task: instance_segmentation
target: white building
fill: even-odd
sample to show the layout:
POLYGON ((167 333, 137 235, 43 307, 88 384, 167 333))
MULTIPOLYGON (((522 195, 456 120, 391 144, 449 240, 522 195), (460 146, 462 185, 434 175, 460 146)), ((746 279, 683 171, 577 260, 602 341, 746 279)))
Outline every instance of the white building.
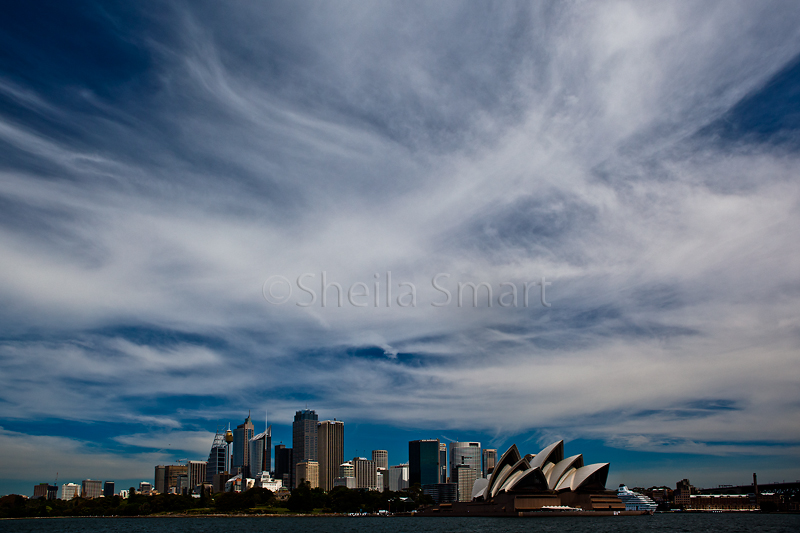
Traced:
POLYGON ((355 477, 355 469, 353 463, 348 461, 341 464, 339 470, 339 477, 343 478, 348 477, 355 477))
POLYGON ((378 491, 377 470, 374 461, 364 458, 359 457, 353 459, 353 464, 355 468, 355 475, 357 484, 357 488, 378 491))
POLYGON ((67 501, 80 496, 80 485, 73 483, 67 483, 62 485, 61 490, 61 500, 67 501))
POLYGON ((260 474, 256 475, 255 480, 255 487, 268 489, 274 493, 281 489, 283 485, 282 480, 276 480, 271 477, 269 472, 263 470, 260 474))
POLYGON ((390 491, 397 492, 408 488, 409 470, 408 462, 403 464, 391 466, 388 472, 388 486, 390 491))
POLYGON ((377 469, 388 469, 388 450, 372 450, 372 459, 375 463, 377 469))

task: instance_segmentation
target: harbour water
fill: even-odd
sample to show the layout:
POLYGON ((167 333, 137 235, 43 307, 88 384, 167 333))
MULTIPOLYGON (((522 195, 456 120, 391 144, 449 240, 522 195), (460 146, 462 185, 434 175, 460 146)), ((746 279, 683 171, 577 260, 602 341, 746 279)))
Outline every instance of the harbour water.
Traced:
POLYGON ((478 518, 362 517, 211 517, 72 518, 0 520, 0 529, 3 533, 78 532, 105 533, 218 533, 224 531, 236 531, 282 533, 467 533, 475 532, 508 533, 571 533, 583 532, 600 533, 623 532, 726 532, 795 533, 800 531, 800 515, 741 513, 671 513, 632 517, 606 517, 478 518))

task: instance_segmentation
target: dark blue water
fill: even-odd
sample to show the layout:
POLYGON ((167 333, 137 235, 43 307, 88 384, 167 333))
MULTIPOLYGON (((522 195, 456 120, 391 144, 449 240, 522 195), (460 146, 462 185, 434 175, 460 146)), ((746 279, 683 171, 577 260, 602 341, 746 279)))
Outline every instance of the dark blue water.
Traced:
POLYGON ((665 514, 650 516, 623 517, 469 518, 425 518, 403 517, 390 518, 368 517, 228 517, 193 518, 145 517, 139 518, 74 518, 7 520, 0 521, 0 531, 9 533, 68 532, 170 533, 191 532, 224 533, 230 532, 313 533, 420 533, 424 532, 443 533, 497 533, 646 532, 731 532, 800 533, 800 515, 723 514, 665 514))

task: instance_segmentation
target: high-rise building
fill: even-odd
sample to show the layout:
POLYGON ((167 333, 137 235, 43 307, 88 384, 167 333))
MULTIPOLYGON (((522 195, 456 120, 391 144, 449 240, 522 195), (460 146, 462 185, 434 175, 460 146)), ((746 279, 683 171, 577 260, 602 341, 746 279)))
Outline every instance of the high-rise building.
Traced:
POLYGON ((67 501, 79 496, 80 496, 80 486, 74 483, 67 483, 62 485, 61 490, 61 500, 67 501))
POLYGON ((388 471, 389 481, 389 490, 395 492, 407 489, 409 485, 409 466, 406 462, 405 464, 395 465, 391 466, 388 471))
POLYGON ((364 458, 357 457, 352 460, 355 472, 356 484, 358 489, 378 490, 377 470, 374 461, 364 458))
POLYGON ((472 491, 475 480, 478 478, 479 471, 466 464, 459 464, 454 467, 456 480, 455 484, 457 485, 457 497, 458 501, 472 501, 472 491))
POLYGON ((497 449, 484 449, 482 453, 483 457, 482 477, 487 478, 489 474, 494 468, 496 464, 497 460, 497 449))
POLYGON ((446 443, 440 442, 439 447, 439 469, 440 473, 439 478, 439 483, 447 483, 447 447, 446 443))
POLYGON ((233 432, 233 448, 232 469, 236 472, 242 472, 244 477, 249 476, 249 441, 254 437, 254 427, 249 413, 243 424, 238 425, 233 432))
MULTIPOLYGON (((150 493, 153 489, 153 485, 149 482, 145 481, 141 481, 139 484, 139 492, 142 493, 150 493)), ((185 474, 182 475, 185 476, 185 474)))
POLYGON ((377 469, 382 470, 388 470, 388 450, 372 450, 372 459, 375 463, 377 469))
POLYGON ((215 475, 221 474, 226 471, 226 466, 227 444, 225 441, 225 435, 217 430, 213 440, 207 463, 206 474, 206 478, 205 482, 212 483, 215 475))
POLYGON ((262 471, 273 472, 272 442, 272 429, 271 425, 267 425, 265 439, 265 454, 262 466, 262 471))
POLYGON ((440 444, 438 439, 427 439, 425 440, 409 441, 409 487, 417 483, 424 485, 438 483, 441 475, 440 466, 440 444))
POLYGON ((293 424, 292 469, 292 473, 296 475, 296 467, 297 463, 305 461, 318 461, 317 446, 317 432, 318 416, 314 410, 305 409, 296 412, 293 424))
POLYGON ((352 462, 348 461, 341 464, 339 469, 339 473, 338 477, 355 477, 355 470, 354 466, 352 462))
POLYGON ((294 487, 293 464, 293 449, 281 444, 275 446, 275 478, 282 480, 284 487, 294 487))
POLYGON ((334 480, 334 486, 343 486, 352 489, 357 488, 357 485, 355 475, 355 468, 352 462, 347 461, 340 465, 338 475, 334 480))
POLYGON ((187 463, 188 479, 188 489, 189 493, 193 492, 196 487, 204 483, 207 478, 207 462, 203 461, 196 461, 192 460, 187 463))
POLYGON ((389 452, 385 450, 372 450, 372 459, 375 463, 375 467, 378 471, 378 490, 382 492, 389 489, 389 452))
POLYGON ((114 496, 115 492, 115 481, 105 481, 103 487, 103 496, 106 498, 110 498, 114 496))
POLYGON ((82 482, 81 494, 83 498, 89 499, 98 498, 102 493, 102 484, 100 480, 91 480, 87 479, 82 482))
POLYGON ((450 442, 450 482, 457 485, 457 497, 458 501, 471 501, 473 482, 481 475, 482 467, 482 454, 480 442, 450 442))
POLYGON ((188 467, 185 465, 167 465, 165 468, 165 491, 168 493, 174 493, 178 492, 179 483, 178 483, 180 475, 187 476, 188 474, 188 467))
POLYGON ((223 470, 223 473, 214 475, 211 482, 212 487, 212 491, 215 493, 224 492, 227 484, 230 479, 234 477, 223 470))
POLYGON ((33 499, 42 498, 49 500, 55 500, 57 495, 58 489, 58 485, 50 485, 47 483, 41 483, 34 486, 33 499))
POLYGON ((319 468, 319 487, 326 491, 330 491, 333 487, 335 478, 338 477, 340 466, 343 461, 344 449, 344 422, 334 420, 332 421, 323 421, 318 424, 318 436, 317 449, 319 468))
POLYGON ((296 486, 300 486, 304 482, 308 482, 311 488, 315 488, 319 487, 319 462, 309 460, 297 463, 296 468, 296 478, 297 476, 296 486))
POLYGON ((163 494, 167 492, 166 475, 166 469, 165 465, 158 465, 155 467, 154 478, 154 483, 155 489, 159 494, 163 494))
POLYGON ((450 442, 450 482, 454 483, 458 483, 458 476, 459 470, 455 467, 464 464, 475 470, 476 476, 479 476, 482 470, 482 459, 481 444, 478 442, 450 442))
POLYGON ((189 484, 189 477, 188 473, 186 474, 179 474, 177 480, 176 493, 182 495, 190 495, 191 491, 189 484))
POLYGON ((41 483, 34 485, 33 499, 46 498, 47 496, 48 483, 41 483))
POLYGON ((268 426, 265 432, 263 432, 250 439, 249 444, 250 476, 254 477, 265 471, 270 473, 271 469, 271 454, 272 450, 271 441, 271 426, 268 426))

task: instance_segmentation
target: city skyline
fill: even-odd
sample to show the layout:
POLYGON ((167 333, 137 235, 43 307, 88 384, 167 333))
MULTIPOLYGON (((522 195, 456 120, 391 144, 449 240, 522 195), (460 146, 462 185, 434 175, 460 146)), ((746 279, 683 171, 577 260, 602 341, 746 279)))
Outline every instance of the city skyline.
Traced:
MULTIPOLYGON (((375 452, 387 452, 388 456, 388 464, 390 468, 399 465, 404 464, 408 465, 410 461, 409 448, 413 441, 430 441, 437 445, 440 443, 447 448, 446 461, 446 468, 440 469, 447 477, 447 482, 458 484, 457 480, 451 479, 451 469, 453 465, 451 454, 451 445, 464 446, 475 446, 480 450, 485 450, 480 442, 468 441, 470 442, 461 442, 455 439, 451 439, 442 435, 441 440, 437 439, 415 439, 404 442, 392 442, 388 449, 394 450, 394 454, 387 450, 382 450, 374 449, 367 451, 368 446, 365 447, 365 443, 372 442, 381 442, 385 443, 390 442, 388 439, 372 440, 369 436, 361 435, 365 437, 364 441, 347 446, 347 442, 345 438, 345 450, 353 450, 353 454, 349 455, 347 451, 344 452, 344 462, 353 461, 353 458, 358 458, 359 454, 373 457, 375 452), (405 456, 400 450, 405 449, 405 456)), ((612 488, 624 483, 624 479, 630 480, 630 483, 625 483, 631 486, 650 487, 663 486, 672 487, 675 483, 662 480, 658 482, 653 482, 652 474, 642 473, 641 468, 637 468, 637 460, 635 459, 626 464, 623 460, 623 471, 615 475, 615 471, 614 464, 615 460, 623 459, 624 456, 607 455, 614 449, 605 449, 605 455, 598 455, 592 454, 588 456, 590 461, 613 458, 611 461, 611 470, 608 479, 607 487, 612 488), (643 480, 648 478, 651 482, 643 483, 635 483, 635 479, 643 480)), ((102 485, 103 481, 115 483, 119 490, 126 490, 130 487, 139 487, 140 483, 152 484, 153 488, 158 490, 158 468, 164 466, 168 470, 173 468, 172 479, 182 472, 185 474, 189 464, 199 462, 193 459, 183 460, 182 458, 183 466, 176 460, 176 464, 156 465, 156 478, 153 482, 152 471, 149 476, 146 474, 140 478, 132 478, 120 480, 111 478, 111 476, 89 476, 88 478, 79 476, 71 476, 75 479, 66 479, 62 477, 63 482, 58 482, 59 496, 60 497, 62 485, 76 482, 79 486, 86 481, 95 477, 98 479, 92 482, 98 484, 96 490, 102 491, 102 485)), ((701 475, 705 472, 709 475, 725 475, 719 473, 724 472, 724 468, 715 467, 710 470, 698 469, 686 472, 686 476, 680 479, 685 480, 687 476, 693 480, 701 480, 706 478, 701 475)), ((748 479, 744 479, 740 482, 733 482, 733 478, 729 478, 726 483, 720 483, 713 479, 705 484, 692 481, 699 488, 713 488, 724 485, 747 485, 748 479)), ((21 488, 15 493, 26 494, 30 491, 30 486, 36 486, 43 482, 29 483, 25 485, 27 482, 15 484, 21 488), (27 490, 23 490, 22 487, 27 487, 27 490)), ((783 477, 776 478, 762 481, 763 486, 766 487, 773 483, 782 483, 788 481, 795 481, 783 477)), ((303 412, 305 417, 310 413, 319 417, 319 415, 312 409, 305 408, 296 412, 295 416, 303 412)), ((209 444, 209 448, 214 448, 219 439, 212 434, 212 439, 209 444)), ((293 432, 294 421, 288 426, 287 433, 291 436, 293 432)), ((319 420, 316 424, 331 423, 334 420, 319 420)), ((249 412, 245 422, 242 426, 246 426, 248 422, 252 423, 249 412)), ((98 472, 97 467, 85 469, 87 471, 98 472)), ((273 421, 264 426, 271 430, 273 426, 273 421)), ((164 485, 175 484, 177 480, 173 479, 164 485)), ((281 445, 283 441, 276 441, 275 446, 281 445)), ((344 421, 336 421, 335 423, 345 425, 344 421)), ((481 477, 482 473, 477 470, 477 477, 481 477)), ((586 441, 573 441, 573 444, 585 442, 586 441)), ((279 427, 285 424, 275 423, 279 427)), ((222 433, 218 433, 217 435, 225 434, 223 429, 222 433)), ((481 454, 483 460, 485 460, 485 455, 481 454)), ((446 481, 439 478, 441 483, 446 481)), ((166 472, 166 476, 170 476, 169 472, 166 472)), ((273 447, 273 458, 275 450, 273 447)), ((438 459, 441 461, 441 454, 438 459)), ((272 470, 275 470, 274 463, 272 470)), ((495 460, 498 459, 495 455, 495 460)))
POLYGON ((370 457, 371 450, 386 450, 393 465, 407 458, 409 440, 475 442, 499 451, 514 443, 533 449, 562 439, 586 455, 610 462, 609 483, 670 484, 687 477, 696 485, 741 484, 757 471, 764 482, 800 479, 800 279, 800 99, 800 9, 791 1, 580 2, 399 4, 158 2, 29 2, 7 7, 0 24, 0 142, 0 494, 55 480, 113 479, 120 488, 152 477, 152 465, 206 459, 217 428, 236 430, 250 410, 255 424, 236 439, 236 461, 248 460, 248 437, 262 432, 268 411, 272 443, 293 446, 292 417, 303 408, 346 423, 344 457, 370 457))

